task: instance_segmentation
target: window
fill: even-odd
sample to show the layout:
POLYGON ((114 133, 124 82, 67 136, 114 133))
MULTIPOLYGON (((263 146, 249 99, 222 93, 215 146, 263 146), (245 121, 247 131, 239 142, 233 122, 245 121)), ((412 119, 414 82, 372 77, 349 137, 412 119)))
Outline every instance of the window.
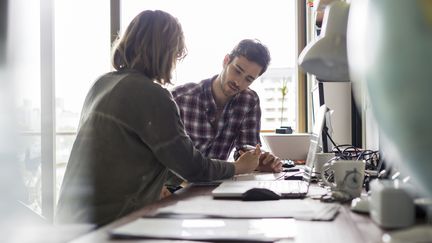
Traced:
POLYGON ((148 1, 122 1, 121 10, 121 29, 124 30, 133 18, 140 12, 146 9, 159 9, 168 12, 179 19, 184 31, 188 52, 188 56, 178 64, 174 76, 174 81, 176 85, 191 82, 198 82, 221 72, 223 59, 240 40, 247 38, 256 38, 269 48, 272 60, 266 73, 256 80, 251 86, 260 96, 262 111, 262 130, 273 130, 281 125, 297 127, 297 83, 294 77, 295 57, 295 18, 296 14, 295 1, 279 0, 274 0, 264 3, 259 0, 238 0, 234 1, 226 0, 204 1, 185 0, 181 1, 169 0, 150 0, 148 1), (288 92, 284 100, 269 100, 274 97, 282 97, 281 90, 283 78, 287 80, 288 92), (281 107, 283 101, 284 112, 273 112, 274 107, 281 107))
POLYGON ((86 94, 93 83, 101 74, 111 71, 110 54, 110 8, 109 1, 97 1, 76 0, 72 1, 55 1, 55 89, 56 137, 56 191, 58 192, 60 188, 73 143, 75 139, 81 110, 86 94))
POLYGON ((26 195, 22 200, 26 205, 39 214, 42 214, 41 199, 41 96, 40 89, 41 85, 40 72, 40 16, 39 12, 34 10, 39 8, 39 1, 33 1, 17 0, 15 1, 9 1, 8 41, 8 66, 10 70, 11 79, 16 85, 17 90, 15 100, 17 107, 16 115, 18 120, 17 127, 20 132, 18 151, 19 156, 17 161, 20 168, 26 190, 26 195))
POLYGON ((51 220, 53 215, 53 210, 77 129, 81 107, 88 89, 96 78, 103 73, 110 71, 110 19, 109 2, 103 1, 86 1, 82 0, 72 1, 32 1, 17 0, 10 1, 8 42, 9 58, 12 79, 18 84, 16 97, 18 124, 22 137, 19 144, 19 165, 21 169, 27 194, 22 202, 36 213, 42 215, 51 220), (53 130, 54 136, 43 136, 45 130, 53 130), (43 186, 45 178, 50 178, 47 185, 43 186), (49 164, 47 168, 42 167, 44 163, 49 164), (53 117, 49 116, 51 106, 53 117), (49 89, 55 87, 55 92, 49 89), (45 15, 53 16, 51 19, 45 15), (44 123, 47 119, 51 121, 44 123))

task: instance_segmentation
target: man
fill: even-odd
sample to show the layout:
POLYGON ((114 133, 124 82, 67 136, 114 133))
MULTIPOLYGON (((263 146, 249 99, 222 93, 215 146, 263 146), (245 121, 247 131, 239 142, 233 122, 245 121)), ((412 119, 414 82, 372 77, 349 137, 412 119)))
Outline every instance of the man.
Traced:
MULTIPOLYGON (((260 127, 261 112, 258 95, 248 87, 261 75, 265 72, 270 61, 270 55, 268 49, 257 40, 244 39, 223 59, 223 68, 220 74, 197 83, 190 83, 174 88, 172 92, 174 98, 179 107, 181 116, 186 130, 194 144, 205 156, 226 160, 235 147, 235 158, 244 150, 245 145, 252 145, 261 144, 259 135, 260 127)), ((267 152, 261 154, 258 170, 278 172, 282 171, 282 164, 280 159, 267 152)))

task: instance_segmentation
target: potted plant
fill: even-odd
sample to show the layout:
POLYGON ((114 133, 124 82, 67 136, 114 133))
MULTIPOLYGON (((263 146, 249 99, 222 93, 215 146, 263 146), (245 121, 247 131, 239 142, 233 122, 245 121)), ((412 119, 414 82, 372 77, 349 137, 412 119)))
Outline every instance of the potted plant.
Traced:
POLYGON ((284 105, 286 95, 288 91, 287 84, 287 80, 288 79, 284 78, 282 80, 282 85, 280 90, 281 90, 282 99, 281 100, 281 115, 280 119, 281 123, 281 128, 283 124, 283 121, 284 105))
POLYGON ((281 125, 279 129, 276 129, 276 133, 282 133, 287 134, 292 133, 292 131, 291 127, 287 126, 283 126, 284 107, 285 99, 286 96, 288 92, 288 88, 287 86, 288 80, 284 77, 282 80, 282 85, 280 89, 282 97, 281 102, 281 115, 280 117, 281 125))

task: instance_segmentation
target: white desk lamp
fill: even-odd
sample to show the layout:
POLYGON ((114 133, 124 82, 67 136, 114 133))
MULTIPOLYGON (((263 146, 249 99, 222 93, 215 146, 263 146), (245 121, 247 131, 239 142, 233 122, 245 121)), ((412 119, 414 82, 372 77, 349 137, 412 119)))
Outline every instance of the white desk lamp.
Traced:
POLYGON ((313 4, 313 11, 315 14, 315 22, 317 23, 321 23, 323 19, 324 12, 326 7, 335 1, 341 1, 339 0, 315 0, 313 4))
POLYGON ((349 81, 349 77, 346 44, 346 33, 349 8, 349 4, 341 1, 335 1, 326 7, 323 20, 323 24, 320 36, 317 39, 306 46, 299 56, 299 64, 303 69, 305 71, 314 75, 321 81, 349 81))
POLYGON ((313 9, 315 12, 318 11, 324 11, 326 7, 332 3, 332 2, 337 1, 341 1, 339 0, 315 0, 313 4, 313 9))

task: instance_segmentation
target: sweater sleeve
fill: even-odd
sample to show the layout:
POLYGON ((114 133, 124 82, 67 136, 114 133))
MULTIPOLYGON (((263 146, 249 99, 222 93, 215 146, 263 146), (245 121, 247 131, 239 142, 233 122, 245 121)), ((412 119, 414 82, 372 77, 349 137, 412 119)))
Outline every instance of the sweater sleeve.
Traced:
POLYGON ((225 179, 232 177, 235 171, 233 163, 219 160, 210 159, 203 156, 194 146, 188 135, 186 133, 180 117, 178 108, 169 91, 156 84, 153 84, 145 90, 144 94, 140 93, 136 98, 134 92, 129 93, 129 105, 134 111, 128 114, 137 114, 127 122, 134 125, 133 129, 138 133, 139 137, 153 152, 158 161, 173 172, 188 181, 194 182, 199 181, 207 181, 225 179), (135 102, 138 98, 142 102, 135 102))

